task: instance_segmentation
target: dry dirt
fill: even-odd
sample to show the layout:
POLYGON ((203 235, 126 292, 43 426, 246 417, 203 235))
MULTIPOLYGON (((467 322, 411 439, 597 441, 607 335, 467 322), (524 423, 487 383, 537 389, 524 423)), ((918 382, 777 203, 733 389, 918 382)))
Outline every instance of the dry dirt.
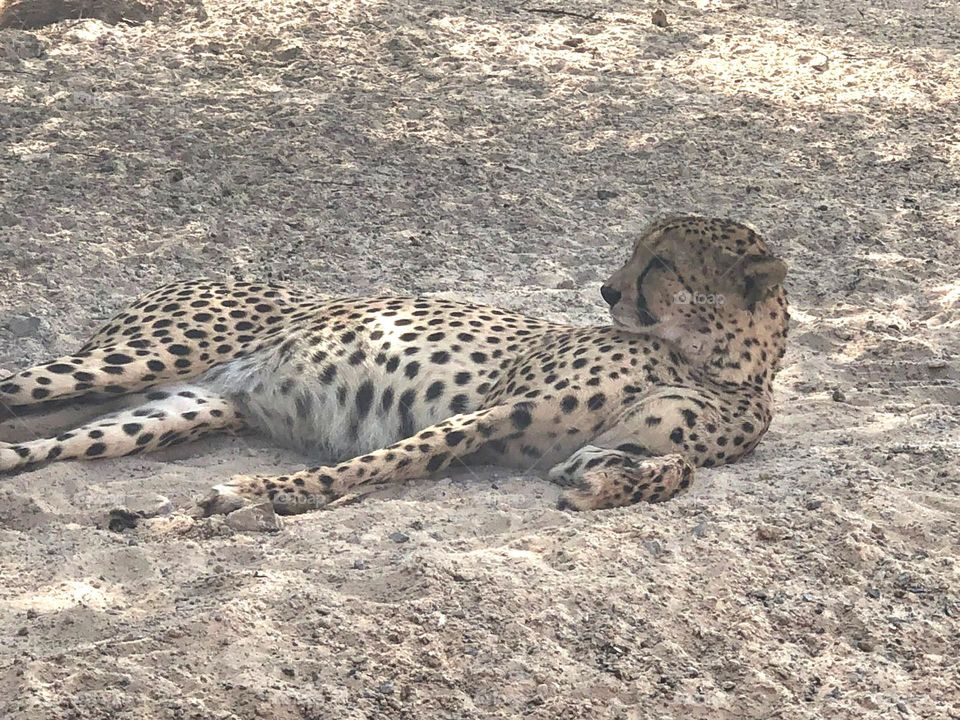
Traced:
MULTIPOLYGON (((230 473, 288 470, 304 460, 252 438, 218 438, 163 454, 86 464, 62 462, 0 482, 0 709, 1 718, 590 718, 661 719, 960 718, 960 496, 960 312, 960 6, 951 0, 664 3, 667 27, 650 22, 657 5, 646 2, 336 0, 332 2, 209 0, 136 27, 73 20, 33 32, 0 30, 0 368, 11 370, 72 350, 100 323, 137 294, 172 278, 205 275, 267 279, 336 294, 450 293, 579 323, 605 322, 598 282, 622 260, 637 228, 658 211, 728 215, 753 222, 791 266, 792 345, 777 387, 778 417, 754 456, 738 465, 700 473, 693 492, 668 504, 577 515, 553 509, 558 490, 533 476, 488 469, 391 489, 356 505, 288 520, 277 534, 236 533, 219 519, 195 522, 178 512, 119 533, 102 528, 106 510, 166 496, 179 509, 230 473)), ((52 423, 32 415, 3 425, 4 439, 47 432, 52 423)))

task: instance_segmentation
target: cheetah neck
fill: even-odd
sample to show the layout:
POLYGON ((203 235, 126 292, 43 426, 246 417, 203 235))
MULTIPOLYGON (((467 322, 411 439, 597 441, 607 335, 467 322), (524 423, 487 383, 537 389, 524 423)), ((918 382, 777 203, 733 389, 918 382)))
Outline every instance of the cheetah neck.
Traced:
POLYGON ((786 309, 785 297, 781 295, 770 300, 764 307, 758 309, 756 315, 746 326, 727 333, 723 342, 717 343, 704 366, 704 371, 708 378, 723 386, 747 387, 766 396, 772 395, 773 382, 785 353, 789 316, 786 309))

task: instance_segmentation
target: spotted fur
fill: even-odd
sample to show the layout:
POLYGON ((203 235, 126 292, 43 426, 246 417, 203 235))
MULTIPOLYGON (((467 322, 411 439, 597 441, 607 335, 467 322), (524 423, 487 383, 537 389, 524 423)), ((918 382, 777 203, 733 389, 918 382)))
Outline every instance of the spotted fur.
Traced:
POLYGON ((262 431, 282 443, 323 459, 324 464, 278 477, 238 476, 216 487, 202 503, 208 513, 225 512, 251 500, 269 499, 281 513, 303 512, 374 485, 434 474, 457 462, 481 461, 541 471, 565 488, 561 505, 579 510, 667 500, 691 485, 694 467, 732 463, 756 446, 771 421, 772 383, 785 347, 788 317, 783 281, 787 270, 752 229, 734 221, 679 216, 655 221, 638 237, 629 260, 600 289, 614 320, 610 326, 576 327, 541 321, 515 312, 458 301, 429 298, 322 299, 273 285, 197 280, 170 284, 146 295, 111 320, 78 352, 0 379, 0 402, 13 408, 94 395, 126 395, 130 407, 54 437, 0 445, 0 472, 54 460, 104 458, 146 451, 216 432, 262 431))

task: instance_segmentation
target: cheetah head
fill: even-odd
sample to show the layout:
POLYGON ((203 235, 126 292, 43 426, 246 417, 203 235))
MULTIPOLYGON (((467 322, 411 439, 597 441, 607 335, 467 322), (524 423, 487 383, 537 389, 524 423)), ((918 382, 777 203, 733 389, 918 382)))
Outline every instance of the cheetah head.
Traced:
POLYGON ((670 217, 652 222, 641 234, 628 261, 601 288, 602 297, 609 304, 614 323, 625 329, 658 337, 676 346, 691 361, 713 366, 730 363, 730 357, 750 378, 763 363, 773 367, 782 355, 787 321, 785 294, 782 286, 787 270, 785 263, 769 253, 762 238, 753 230, 735 221, 694 217, 670 217))

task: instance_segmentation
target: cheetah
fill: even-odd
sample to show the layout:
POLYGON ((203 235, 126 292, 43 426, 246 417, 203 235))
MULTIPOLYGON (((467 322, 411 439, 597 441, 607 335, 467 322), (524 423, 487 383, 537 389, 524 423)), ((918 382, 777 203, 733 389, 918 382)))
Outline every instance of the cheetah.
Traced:
POLYGON ((13 410, 67 398, 122 396, 124 408, 57 436, 0 445, 0 471, 14 471, 54 460, 107 458, 149 451, 219 432, 257 431, 327 463, 279 476, 237 476, 216 485, 198 506, 208 516, 268 500, 280 514, 296 514, 370 491, 374 486, 433 475, 456 463, 478 462, 539 471, 561 487, 561 508, 588 510, 667 500, 691 486, 694 468, 729 464, 753 450, 770 425, 774 376, 784 355, 789 317, 783 284, 787 269, 752 228, 732 220, 687 216, 656 219, 638 234, 629 259, 599 289, 613 320, 607 325, 579 327, 538 320, 512 311, 455 300, 425 297, 325 298, 270 284, 200 280, 172 283, 146 294, 107 323, 77 352, 0 379, 0 402, 13 410))

